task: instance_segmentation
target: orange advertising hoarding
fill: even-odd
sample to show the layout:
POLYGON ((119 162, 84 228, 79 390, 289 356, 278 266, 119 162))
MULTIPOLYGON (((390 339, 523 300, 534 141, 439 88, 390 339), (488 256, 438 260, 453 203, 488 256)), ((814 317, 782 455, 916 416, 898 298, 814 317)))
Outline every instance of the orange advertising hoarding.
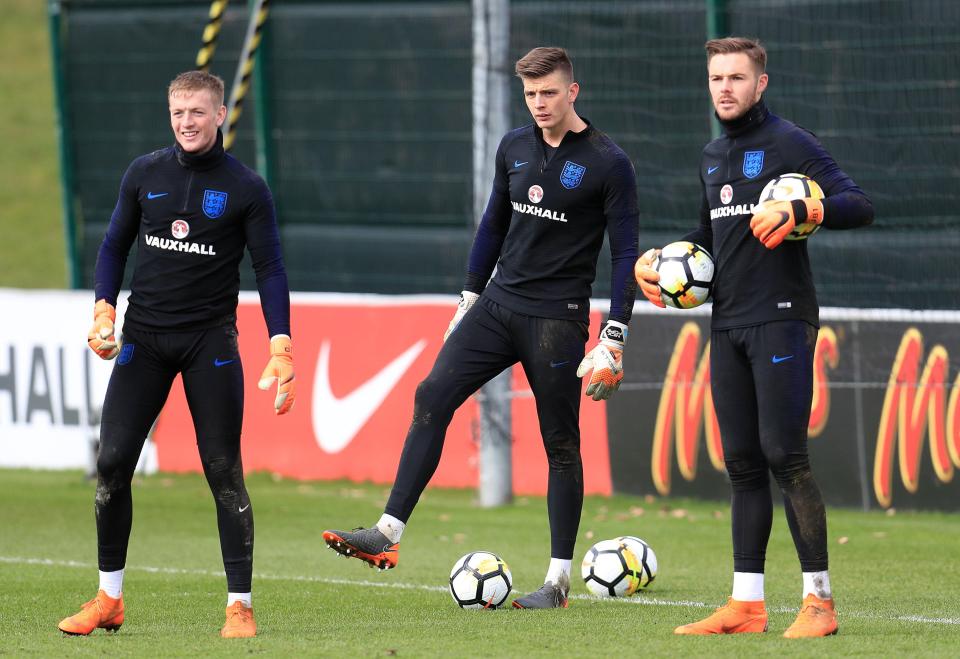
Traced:
MULTIPOLYGON (((411 418, 416 386, 429 372, 456 304, 455 297, 406 297, 313 295, 293 295, 291 314, 298 401, 290 414, 278 418, 273 412, 273 395, 256 389, 258 376, 267 359, 267 336, 257 298, 244 295, 238 310, 241 355, 245 376, 245 408, 243 438, 243 457, 245 470, 265 470, 296 479, 346 479, 391 484, 411 418)), ((512 414, 514 492, 521 494, 545 494, 548 474, 546 457, 541 442, 534 401, 520 366, 514 367, 512 414)), ((478 482, 478 405, 471 397, 455 415, 447 433, 443 456, 431 485, 452 487, 475 487, 478 482)), ((159 470, 169 471, 201 471, 193 428, 179 378, 160 418, 155 434, 159 470)), ((585 486, 587 493, 611 493, 604 404, 584 398, 581 408, 581 428, 585 486)), ((600 315, 594 311, 591 336, 596 336, 600 315)))

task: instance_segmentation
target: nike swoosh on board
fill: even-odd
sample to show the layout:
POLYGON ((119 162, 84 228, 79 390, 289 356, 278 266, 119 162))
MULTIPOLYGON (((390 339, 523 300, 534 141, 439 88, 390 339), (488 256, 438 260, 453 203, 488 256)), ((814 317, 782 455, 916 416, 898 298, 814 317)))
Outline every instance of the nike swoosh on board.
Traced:
POLYGON ((346 448, 379 407, 426 346, 428 341, 421 339, 397 357, 372 377, 342 398, 336 397, 331 390, 329 372, 330 342, 325 340, 321 345, 315 377, 312 405, 312 423, 315 438, 319 447, 327 453, 337 453, 346 448))

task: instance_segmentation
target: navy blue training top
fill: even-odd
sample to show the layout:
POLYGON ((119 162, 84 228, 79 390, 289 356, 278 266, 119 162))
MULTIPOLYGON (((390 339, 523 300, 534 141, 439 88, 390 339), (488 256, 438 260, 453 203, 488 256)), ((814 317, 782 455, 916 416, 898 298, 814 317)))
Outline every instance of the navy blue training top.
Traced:
POLYGON ((638 212, 635 170, 626 154, 606 135, 589 124, 579 133, 567 132, 552 154, 543 140, 541 129, 531 124, 507 133, 502 139, 496 155, 494 183, 488 204, 477 231, 469 259, 465 290, 483 294, 509 309, 532 316, 588 322, 590 297, 605 230, 609 236, 612 264, 610 319, 629 324, 636 292, 633 268, 637 258, 638 212), (498 271, 487 286, 495 265, 498 271))
POLYGON ((705 247, 714 257, 712 329, 727 329, 780 320, 803 320, 819 327, 819 310, 809 260, 806 241, 785 241, 771 251, 752 235, 750 221, 763 188, 771 179, 786 173, 806 174, 819 184, 825 194, 823 227, 830 229, 850 229, 869 224, 873 221, 873 206, 863 192, 837 164, 812 133, 769 112, 762 99, 743 116, 729 122, 722 122, 725 134, 707 144, 703 151, 700 173, 703 194, 699 228, 683 238, 705 247))
POLYGON ((95 296, 116 305, 129 248, 138 239, 136 261, 124 323, 150 330, 194 330, 235 321, 239 287, 239 266, 245 247, 249 250, 269 335, 290 334, 289 292, 271 193, 262 178, 224 150, 220 131, 214 146, 202 155, 184 152, 177 144, 134 159, 124 174, 117 203, 98 253, 95 271, 95 296))

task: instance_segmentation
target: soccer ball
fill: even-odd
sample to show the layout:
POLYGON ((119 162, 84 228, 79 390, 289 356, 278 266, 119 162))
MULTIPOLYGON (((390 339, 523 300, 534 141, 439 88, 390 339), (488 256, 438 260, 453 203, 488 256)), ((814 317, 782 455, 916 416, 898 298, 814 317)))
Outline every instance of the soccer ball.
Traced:
POLYGON ((619 542, 627 546, 638 560, 640 568, 640 582, 637 589, 644 589, 652 583, 656 576, 658 568, 657 558, 651 546, 640 538, 633 536, 622 536, 615 539, 619 542))
MULTIPOLYGON (((821 199, 825 196, 820 186, 811 178, 805 175, 797 173, 787 173, 770 180, 761 191, 759 201, 761 205, 770 201, 789 201, 797 199, 810 198, 821 199)), ((805 240, 818 230, 821 225, 814 223, 805 222, 795 227, 792 232, 783 239, 787 240, 805 240)))
POLYGON ((461 608, 478 609, 495 609, 504 604, 512 588, 512 576, 508 566, 498 555, 485 551, 475 551, 467 554, 456 561, 450 574, 449 584, 451 596, 461 608))
POLYGON ((666 245, 661 251, 659 257, 655 259, 651 267, 660 274, 661 300, 667 305, 682 309, 688 309, 701 305, 709 298, 714 270, 714 263, 711 255, 703 247, 687 241, 678 241, 666 245))
POLYGON ((617 597, 629 596, 635 592, 640 585, 643 574, 641 565, 632 548, 618 539, 601 541, 592 546, 584 556, 581 566, 581 573, 587 588, 594 595, 617 597))

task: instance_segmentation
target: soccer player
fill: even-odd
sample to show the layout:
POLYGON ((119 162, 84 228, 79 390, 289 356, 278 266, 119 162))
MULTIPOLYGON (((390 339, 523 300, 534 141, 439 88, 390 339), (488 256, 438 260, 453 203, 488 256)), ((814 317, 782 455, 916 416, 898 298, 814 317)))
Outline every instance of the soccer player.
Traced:
MULTIPOLYGON (((814 223, 832 229, 850 229, 872 223, 873 211, 870 201, 811 133, 769 112, 761 96, 768 85, 765 48, 755 40, 731 37, 706 42, 709 88, 724 134, 704 147, 700 172, 703 193, 699 228, 683 238, 709 249, 715 260, 710 358, 711 384, 732 491, 731 509, 734 567, 733 591, 728 603, 704 620, 676 628, 676 634, 711 634, 767 631, 767 615, 764 603, 764 561, 773 517, 769 475, 771 471, 784 497, 786 517, 804 574, 801 611, 784 635, 790 638, 823 636, 836 633, 837 623, 828 571, 826 517, 822 496, 810 470, 807 447, 807 430, 812 397, 813 359, 819 321, 819 311, 805 241, 783 241, 796 225, 814 223), (791 171, 808 175, 820 185, 827 198, 772 202, 754 207, 767 180, 791 171)), ((654 304, 661 307, 656 272, 649 267, 658 252, 649 249, 638 261, 637 273, 642 292, 654 304)))
POLYGON ((58 628, 69 634, 89 635, 97 627, 115 631, 125 621, 122 588, 132 517, 131 480, 146 434, 162 408, 176 374, 181 374, 194 425, 203 469, 215 501, 228 594, 223 637, 252 637, 256 632, 251 597, 253 538, 253 513, 244 482, 240 448, 244 390, 236 324, 240 263, 245 246, 250 252, 270 340, 270 358, 258 384, 264 390, 278 382, 274 411, 283 415, 293 406, 295 395, 289 315, 289 291, 271 193, 261 178, 223 150, 223 80, 205 72, 191 71, 177 75, 168 88, 169 115, 176 143, 133 160, 121 181, 119 197, 96 261, 94 323, 88 337, 89 347, 104 360, 117 357, 103 405, 95 503, 100 577, 99 592, 78 613, 61 621, 58 628), (135 239, 139 243, 122 337, 114 338, 115 308, 129 248, 135 239))
POLYGON ((515 66, 533 123, 505 134, 498 148, 492 192, 470 252, 464 289, 432 371, 417 389, 413 418, 400 459, 397 476, 382 517, 373 528, 350 531, 324 531, 323 538, 333 550, 387 570, 397 565, 400 538, 421 494, 439 464, 446 430, 456 409, 483 384, 518 361, 523 367, 534 395, 549 468, 547 504, 551 535, 551 558, 543 588, 513 602, 515 608, 566 608, 570 568, 584 498, 579 426, 580 377, 592 372, 586 394, 598 401, 615 393, 624 374, 621 359, 636 290, 629 264, 637 252, 638 212, 635 173, 629 158, 612 140, 576 113, 574 106, 579 90, 568 55, 562 48, 531 49, 515 66), (584 357, 588 331, 589 298, 605 230, 609 237, 612 261, 611 306, 597 345, 584 357))

